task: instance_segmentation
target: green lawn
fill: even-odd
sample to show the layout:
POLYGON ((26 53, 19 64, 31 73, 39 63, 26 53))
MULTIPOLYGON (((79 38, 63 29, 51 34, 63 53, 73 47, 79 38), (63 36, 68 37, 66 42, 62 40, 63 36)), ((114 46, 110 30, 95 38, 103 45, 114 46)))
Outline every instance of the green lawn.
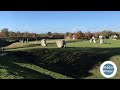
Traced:
MULTIPOLYGON (((73 78, 78 79, 82 78, 85 79, 104 79, 104 77, 100 74, 99 69, 102 62, 109 60, 113 61, 117 66, 120 66, 120 40, 107 40, 107 44, 99 44, 99 42, 98 40, 96 44, 90 42, 86 40, 85 41, 72 43, 67 43, 67 47, 65 48, 60 48, 62 49, 57 48, 56 44, 48 44, 48 46, 47 47, 43 47, 38 43, 37 45, 33 44, 35 42, 30 42, 27 44, 15 43, 8 46, 6 51, 7 55, 3 56, 0 57, 0 78, 3 79, 16 79, 14 78, 21 79, 54 79, 69 79, 73 78)), ((120 79, 120 67, 118 67, 118 71, 117 74, 111 79, 120 79)))

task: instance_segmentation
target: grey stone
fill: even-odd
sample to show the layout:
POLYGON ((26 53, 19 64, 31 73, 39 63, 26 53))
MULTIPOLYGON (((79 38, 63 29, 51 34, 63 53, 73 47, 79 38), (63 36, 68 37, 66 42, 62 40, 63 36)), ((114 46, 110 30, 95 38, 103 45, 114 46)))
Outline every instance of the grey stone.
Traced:
POLYGON ((57 46, 60 48, 66 47, 66 43, 64 39, 61 40, 56 42, 57 46))
POLYGON ((46 39, 42 39, 41 42, 41 46, 47 46, 46 41, 46 39))

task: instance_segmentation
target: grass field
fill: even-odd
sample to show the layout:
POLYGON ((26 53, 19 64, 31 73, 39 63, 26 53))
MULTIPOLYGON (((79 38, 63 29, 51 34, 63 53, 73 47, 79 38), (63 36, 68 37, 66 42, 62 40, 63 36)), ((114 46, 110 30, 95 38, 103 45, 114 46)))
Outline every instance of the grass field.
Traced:
POLYGON ((62 49, 57 48, 57 45, 55 44, 56 40, 49 40, 47 41, 48 45, 49 46, 45 47, 40 46, 40 41, 34 42, 30 42, 26 44, 18 43, 14 43, 6 47, 6 49, 5 53, 8 53, 4 56, 0 56, 0 78, 3 79, 81 79, 79 78, 86 79, 105 79, 101 74, 99 71, 100 66, 102 62, 109 60, 113 61, 118 67, 117 74, 112 78, 110 79, 120 79, 120 40, 107 40, 107 44, 99 44, 99 42, 98 40, 96 44, 90 42, 86 40, 81 42, 82 41, 71 43, 73 42, 68 42, 66 48, 60 48, 62 49))

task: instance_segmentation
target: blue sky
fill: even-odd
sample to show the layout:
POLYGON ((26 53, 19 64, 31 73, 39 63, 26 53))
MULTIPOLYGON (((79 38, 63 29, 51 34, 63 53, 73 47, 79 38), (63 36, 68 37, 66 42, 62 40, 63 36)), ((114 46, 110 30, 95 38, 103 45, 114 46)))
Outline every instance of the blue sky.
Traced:
POLYGON ((75 32, 80 30, 84 32, 89 31, 93 32, 105 30, 120 31, 120 11, 0 11, 0 29, 5 28, 9 28, 9 30, 17 32, 16 31, 26 32, 24 31, 39 33, 47 33, 48 31, 55 32, 65 33, 66 32, 75 32))

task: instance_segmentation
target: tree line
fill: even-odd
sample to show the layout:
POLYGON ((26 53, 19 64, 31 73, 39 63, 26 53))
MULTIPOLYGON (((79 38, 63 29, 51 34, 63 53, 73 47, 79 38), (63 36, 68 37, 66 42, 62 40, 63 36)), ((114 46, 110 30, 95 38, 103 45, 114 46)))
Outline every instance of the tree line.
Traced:
POLYGON ((85 39, 89 39, 93 36, 95 36, 97 38, 101 35, 106 36, 104 37, 108 38, 113 35, 118 35, 116 36, 120 37, 120 32, 115 32, 108 30, 104 30, 100 32, 93 32, 95 33, 89 32, 84 32, 84 33, 81 31, 76 32, 72 33, 71 32, 61 33, 52 33, 52 32, 37 34, 38 33, 23 32, 19 32, 21 31, 15 32, 11 31, 7 28, 4 28, 0 30, 0 38, 46 38, 57 39, 61 39, 65 38, 68 39, 72 39, 74 37, 76 39, 81 39, 81 38, 85 39))
POLYGON ((107 38, 109 38, 114 35, 118 36, 120 39, 120 32, 115 32, 108 30, 104 30, 100 32, 95 32, 93 33, 89 32, 85 32, 83 33, 82 31, 74 32, 76 33, 71 33, 69 32, 65 33, 65 38, 72 39, 74 37, 76 39, 89 39, 93 37, 91 36, 97 37, 95 38, 99 38, 100 35, 105 36, 107 38))
POLYGON ((1 29, 0 32, 0 38, 58 38, 59 39, 64 38, 64 34, 62 33, 50 33, 52 32, 38 34, 37 33, 23 32, 18 31, 18 32, 9 31, 9 29, 7 28, 3 28, 5 29, 1 29))

